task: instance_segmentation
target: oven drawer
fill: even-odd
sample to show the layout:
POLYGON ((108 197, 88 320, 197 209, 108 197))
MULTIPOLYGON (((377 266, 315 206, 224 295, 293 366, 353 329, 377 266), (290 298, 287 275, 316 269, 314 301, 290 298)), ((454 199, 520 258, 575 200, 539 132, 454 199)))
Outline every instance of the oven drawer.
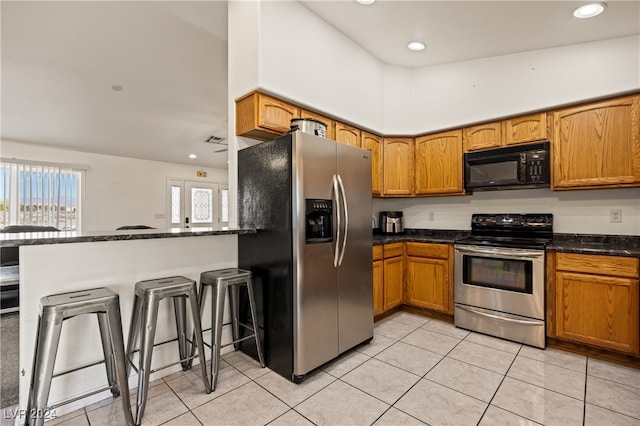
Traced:
POLYGON ((545 321, 528 318, 496 311, 458 304, 455 304, 454 323, 458 327, 486 334, 541 348, 545 348, 545 321))

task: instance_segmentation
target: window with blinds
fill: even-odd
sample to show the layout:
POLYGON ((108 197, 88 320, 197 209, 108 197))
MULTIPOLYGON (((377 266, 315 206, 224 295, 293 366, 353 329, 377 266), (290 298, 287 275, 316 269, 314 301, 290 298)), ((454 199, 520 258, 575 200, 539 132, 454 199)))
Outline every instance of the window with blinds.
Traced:
POLYGON ((79 228, 80 210, 80 195, 82 171, 71 166, 7 161, 3 159, 0 163, 0 226, 23 225, 53 226, 61 230, 75 230, 79 228))

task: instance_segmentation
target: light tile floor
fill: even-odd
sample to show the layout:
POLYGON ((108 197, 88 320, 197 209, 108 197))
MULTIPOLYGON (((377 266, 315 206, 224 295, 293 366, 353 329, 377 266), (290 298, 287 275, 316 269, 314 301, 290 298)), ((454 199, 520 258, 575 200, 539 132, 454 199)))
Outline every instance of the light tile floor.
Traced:
MULTIPOLYGON (((149 395, 144 421, 146 425, 409 425, 583 425, 587 426, 640 425, 640 369, 635 369, 553 349, 542 350, 455 328, 452 324, 401 312, 376 323, 374 341, 346 354, 309 376, 302 384, 296 385, 267 369, 261 369, 257 362, 241 353, 225 354, 217 389, 208 395, 203 392, 201 379, 195 371, 176 373, 154 382, 149 395)), ((61 417, 47 424, 92 426, 122 424, 119 400, 109 399, 61 417)))

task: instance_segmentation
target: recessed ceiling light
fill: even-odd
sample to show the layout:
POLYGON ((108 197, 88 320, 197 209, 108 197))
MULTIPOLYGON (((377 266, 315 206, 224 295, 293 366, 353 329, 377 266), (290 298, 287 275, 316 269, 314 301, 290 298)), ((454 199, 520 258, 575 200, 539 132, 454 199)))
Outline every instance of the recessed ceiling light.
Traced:
POLYGON ((372 4, 377 0, 355 0, 359 3, 364 5, 368 5, 372 4))
POLYGON ((197 155, 195 154, 189 154, 188 158, 189 157, 191 159, 196 159, 197 157, 197 155))
POLYGON ((123 86, 118 84, 114 84, 110 86, 113 91, 121 91, 123 90, 123 86))
POLYGON ((597 2, 599 3, 592 3, 581 6, 574 11, 573 15, 577 18, 587 18, 594 17, 600 14, 605 10, 606 4, 597 2))
POLYGON ((410 42, 407 47, 411 50, 414 51, 420 51, 425 49, 426 45, 422 42, 416 41, 412 41, 414 42, 410 42))

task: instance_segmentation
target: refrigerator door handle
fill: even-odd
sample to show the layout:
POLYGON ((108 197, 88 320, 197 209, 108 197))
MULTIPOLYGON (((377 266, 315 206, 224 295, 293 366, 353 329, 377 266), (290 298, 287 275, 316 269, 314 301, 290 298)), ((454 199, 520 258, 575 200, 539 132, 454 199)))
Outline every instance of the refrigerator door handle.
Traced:
POLYGON ((332 179, 333 187, 333 191, 335 195, 336 217, 336 235, 334 257, 334 267, 337 267, 339 264, 339 248, 341 221, 341 215, 339 195, 339 185, 337 176, 334 174, 332 179))
POLYGON ((340 194, 342 199, 342 203, 344 208, 344 216, 345 220, 344 233, 341 250, 340 251, 340 255, 338 265, 342 265, 343 258, 345 253, 348 234, 349 222, 349 217, 347 203, 347 198, 343 183, 340 174, 338 174, 337 179, 340 189, 340 194))

